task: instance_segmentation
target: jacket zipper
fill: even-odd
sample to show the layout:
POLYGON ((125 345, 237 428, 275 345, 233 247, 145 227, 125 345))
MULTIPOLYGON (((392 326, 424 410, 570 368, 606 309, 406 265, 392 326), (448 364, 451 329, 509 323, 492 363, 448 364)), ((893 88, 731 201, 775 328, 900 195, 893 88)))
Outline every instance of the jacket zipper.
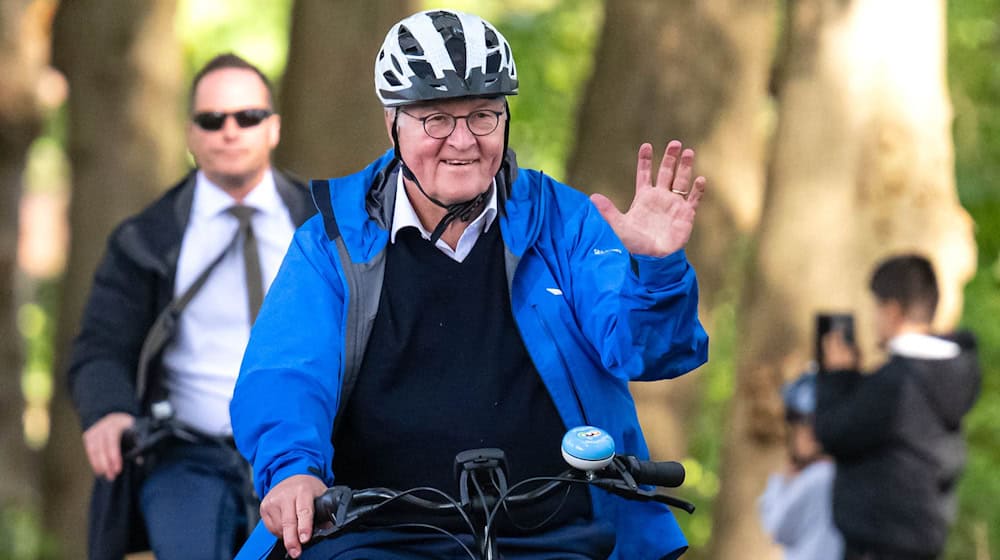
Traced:
POLYGON ((532 303, 531 306, 535 313, 538 321, 542 329, 548 338, 562 366, 563 371, 578 407, 583 423, 589 425, 585 409, 582 403, 575 381, 572 376, 568 363, 555 338, 552 330, 547 323, 543 314, 538 308, 537 303, 532 303))

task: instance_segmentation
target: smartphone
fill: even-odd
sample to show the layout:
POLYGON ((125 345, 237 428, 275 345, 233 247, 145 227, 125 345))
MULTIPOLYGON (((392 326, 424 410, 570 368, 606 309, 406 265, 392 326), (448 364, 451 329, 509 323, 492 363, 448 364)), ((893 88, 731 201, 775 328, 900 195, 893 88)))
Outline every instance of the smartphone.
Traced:
POLYGON ((855 338, 855 333, 854 316, 850 313, 829 313, 825 312, 816 314, 815 358, 817 366, 820 371, 824 370, 823 366, 824 360, 823 361, 822 339, 829 333, 836 330, 841 332, 846 342, 852 346, 856 345, 855 338))

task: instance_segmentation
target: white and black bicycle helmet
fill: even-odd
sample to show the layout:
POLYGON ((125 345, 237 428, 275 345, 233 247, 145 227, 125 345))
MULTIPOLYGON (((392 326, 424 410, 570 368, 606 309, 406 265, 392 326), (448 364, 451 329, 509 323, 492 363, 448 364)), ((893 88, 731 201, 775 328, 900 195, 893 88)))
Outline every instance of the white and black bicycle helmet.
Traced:
POLYGON ((384 107, 396 107, 426 101, 464 97, 491 97, 517 94, 518 84, 516 69, 510 45, 500 32, 488 22, 477 16, 451 10, 429 10, 414 14, 400 21, 390 29, 376 58, 374 75, 376 92, 384 107))

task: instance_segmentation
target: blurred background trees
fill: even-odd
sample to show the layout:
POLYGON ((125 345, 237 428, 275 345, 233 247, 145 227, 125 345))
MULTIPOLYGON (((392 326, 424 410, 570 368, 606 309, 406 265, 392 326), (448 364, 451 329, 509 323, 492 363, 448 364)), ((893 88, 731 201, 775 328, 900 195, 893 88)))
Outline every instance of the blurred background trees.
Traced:
POLYGON ((27 0, 6 0, 0 3, 0 100, 0 228, 0 450, 0 541, 13 540, 14 527, 23 526, 40 504, 39 481, 34 475, 37 470, 37 460, 25 441, 22 419, 25 409, 21 388, 24 349, 17 327, 17 312, 24 295, 19 288, 18 247, 22 185, 28 150, 42 127, 44 101, 39 96, 40 87, 45 78, 48 58, 48 15, 43 7, 27 0))
MULTIPOLYGON (((777 3, 772 0, 695 0, 678 2, 669 9, 657 2, 607 2, 604 23, 595 54, 595 66, 576 117, 577 132, 567 167, 568 183, 611 196, 622 210, 631 202, 635 184, 625 179, 634 175, 638 141, 651 141, 658 155, 669 138, 678 138, 697 151, 699 171, 710 176, 712 195, 700 206, 696 231, 687 251, 698 273, 701 296, 700 318, 711 332, 716 322, 717 306, 724 306, 735 277, 729 272, 740 267, 742 242, 756 227, 763 195, 767 128, 761 125, 768 112, 768 82, 777 23, 777 3)), ((638 383, 633 385, 653 454, 663 458, 684 456, 688 450, 688 428, 698 410, 703 376, 686 376, 669 383, 638 383)))
POLYGON ((290 50, 281 85, 282 140, 276 152, 276 164, 306 178, 317 178, 344 175, 365 166, 387 142, 381 107, 373 95, 372 81, 352 78, 370 74, 373 63, 372 53, 377 53, 384 36, 371 30, 387 29, 402 17, 421 8, 418 2, 406 0, 387 0, 366 3, 353 0, 297 0, 292 8, 290 50))
POLYGON ((775 79, 777 113, 763 213, 737 314, 735 391, 728 417, 710 558, 764 557, 758 520, 752 515, 762 480, 786 463, 780 393, 781 382, 800 374, 811 358, 815 313, 850 309, 857 315, 862 351, 870 368, 882 360, 875 346, 867 281, 876 263, 891 253, 919 251, 936 263, 942 295, 937 327, 946 332, 954 327, 960 311, 962 287, 972 275, 976 261, 972 225, 956 194, 950 133, 951 110, 945 80, 944 2, 918 2, 908 5, 907 25, 887 27, 880 24, 893 16, 899 3, 874 1, 795 0, 786 6, 781 68, 775 79))
POLYGON ((636 148, 647 140, 659 151, 671 137, 695 148, 710 185, 688 253, 699 273, 703 318, 712 336, 711 363, 681 380, 634 386, 654 456, 684 459, 689 475, 683 493, 700 507, 696 515, 679 518, 692 544, 690 559, 778 558, 757 524, 755 501, 767 474, 783 461, 778 386, 805 368, 811 357, 812 314, 830 308, 856 310, 866 357, 878 361, 865 320, 871 315, 864 284, 872 264, 890 251, 922 249, 935 260, 945 289, 940 327, 967 326, 980 336, 985 372, 983 393, 967 424, 971 460, 961 484, 959 518, 949 543, 948 559, 1000 558, 1000 395, 997 391, 1000 335, 1000 194, 992 183, 1000 170, 1000 20, 1000 0, 952 0, 917 0, 905 4, 884 0, 399 0, 372 2, 361 0, 0 0, 0 325, 0 559, 79 558, 85 536, 85 505, 91 482, 60 364, 109 229, 178 179, 187 163, 183 147, 186 89, 194 70, 218 52, 235 51, 259 65, 275 82, 284 126, 276 164, 306 178, 348 173, 389 147, 370 77, 372 60, 388 25, 415 9, 446 6, 476 12, 497 24, 514 46, 522 88, 512 104, 511 142, 523 166, 539 168, 584 190, 609 194, 621 207, 630 200, 636 148))
POLYGON ((178 180, 184 171, 183 108, 186 104, 180 44, 174 32, 176 4, 173 0, 79 0, 59 3, 52 26, 52 63, 67 79, 70 94, 67 101, 65 148, 72 173, 72 185, 68 215, 70 230, 67 267, 62 277, 55 333, 54 390, 49 410, 51 429, 43 460, 43 524, 56 538, 63 551, 85 550, 86 506, 92 477, 88 474, 76 414, 68 397, 63 365, 85 304, 93 275, 111 230, 123 219, 154 199, 157 193, 178 180))

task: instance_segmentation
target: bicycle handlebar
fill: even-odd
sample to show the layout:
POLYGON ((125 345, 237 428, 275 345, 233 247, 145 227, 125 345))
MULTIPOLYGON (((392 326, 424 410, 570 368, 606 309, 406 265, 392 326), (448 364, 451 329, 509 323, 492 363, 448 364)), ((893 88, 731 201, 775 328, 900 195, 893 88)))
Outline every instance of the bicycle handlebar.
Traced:
POLYGON ((661 462, 640 460, 633 456, 624 456, 625 467, 634 478, 637 483, 669 488, 675 488, 682 485, 687 475, 682 464, 672 461, 661 462))
MULTIPOLYGON (((694 505, 672 497, 658 494, 644 489, 638 485, 648 485, 665 488, 679 487, 684 482, 685 470, 681 463, 670 461, 662 462, 643 460, 627 455, 617 456, 610 467, 598 472, 588 472, 572 468, 554 477, 539 477, 523 481, 511 489, 527 482, 538 481, 548 481, 543 486, 519 493, 508 493, 497 500, 511 505, 537 502, 565 484, 591 484, 626 498, 644 501, 656 501, 694 513, 694 505)), ((471 503, 460 503, 439 490, 421 487, 403 491, 386 488, 372 488, 355 490, 345 486, 333 486, 314 500, 314 515, 317 525, 332 520, 339 528, 393 501, 400 501, 427 511, 461 511, 471 503), (429 499, 414 495, 418 492, 428 492, 439 496, 441 500, 429 499)), ((471 505, 482 507, 496 507, 495 503, 482 504, 476 503, 471 505)), ((327 536, 334 531, 327 531, 317 536, 327 536)))
MULTIPOLYGON (((557 476, 535 477, 520 481, 508 488, 506 480, 506 462, 503 452, 497 449, 476 449, 459 453, 455 461, 461 497, 457 500, 439 489, 420 487, 402 491, 385 488, 354 490, 346 486, 333 486, 314 500, 314 539, 329 537, 369 514, 392 503, 403 503, 428 512, 452 512, 461 517, 475 538, 482 557, 493 558, 495 542, 491 527, 496 513, 507 506, 537 503, 567 484, 588 484, 630 500, 659 502, 693 514, 694 504, 655 491, 648 487, 675 488, 685 481, 685 469, 679 462, 643 460, 631 455, 615 455, 613 442, 604 430, 588 426, 571 429, 563 440, 563 455, 571 467, 557 476), (490 482, 495 493, 468 492, 469 483, 478 485, 477 478, 490 482), (481 532, 476 529, 469 514, 477 511, 485 515, 486 522, 481 532), (417 496, 416 493, 433 494, 434 498, 417 496)), ((437 529, 451 536, 465 548, 457 538, 442 529, 437 529)), ((466 548, 471 558, 476 557, 466 548)))

